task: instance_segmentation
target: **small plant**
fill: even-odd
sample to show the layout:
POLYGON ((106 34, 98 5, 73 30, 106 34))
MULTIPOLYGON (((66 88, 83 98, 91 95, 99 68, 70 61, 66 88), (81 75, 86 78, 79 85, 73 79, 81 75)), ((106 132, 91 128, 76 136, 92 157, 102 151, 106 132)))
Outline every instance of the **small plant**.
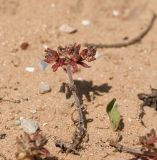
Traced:
POLYGON ((16 159, 19 160, 42 160, 42 159, 50 156, 50 152, 44 147, 47 143, 48 141, 40 132, 40 130, 36 131, 35 133, 29 134, 25 132, 24 131, 24 135, 22 135, 19 137, 17 137, 17 148, 16 159))
POLYGON ((120 129, 122 127, 119 125, 122 125, 122 119, 118 110, 118 106, 119 105, 115 104, 116 100, 115 98, 113 99, 107 104, 106 111, 109 117, 113 130, 116 131, 120 129))
POLYGON ((116 141, 111 140, 110 142, 110 146, 114 147, 116 150, 117 151, 122 152, 129 153, 135 156, 133 157, 135 158, 129 159, 132 160, 157 160, 157 148, 156 146, 157 142, 157 138, 156 133, 154 129, 151 129, 149 133, 144 136, 139 137, 139 141, 140 147, 132 148, 127 147, 120 144, 118 143, 121 141, 122 137, 121 135, 118 135, 118 137, 116 141))
POLYGON ((84 116, 84 107, 81 100, 80 99, 79 94, 73 79, 72 74, 75 72, 79 71, 78 65, 80 65, 84 67, 89 68, 89 66, 84 62, 90 62, 95 60, 96 49, 92 47, 87 47, 87 48, 80 51, 80 44, 78 44, 74 43, 76 44, 65 46, 66 47, 59 46, 56 51, 49 48, 48 48, 45 50, 46 54, 44 61, 48 63, 52 64, 52 68, 54 72, 60 67, 62 67, 66 73, 68 77, 69 81, 68 87, 72 93, 74 97, 75 101, 76 110, 78 111, 79 119, 76 123, 76 121, 74 122, 77 127, 77 128, 73 135, 72 142, 70 145, 68 145, 61 141, 56 141, 56 146, 61 148, 63 152, 67 152, 65 153, 71 152, 76 154, 77 153, 77 149, 79 148, 81 143, 83 139, 86 135, 85 114, 84 116))

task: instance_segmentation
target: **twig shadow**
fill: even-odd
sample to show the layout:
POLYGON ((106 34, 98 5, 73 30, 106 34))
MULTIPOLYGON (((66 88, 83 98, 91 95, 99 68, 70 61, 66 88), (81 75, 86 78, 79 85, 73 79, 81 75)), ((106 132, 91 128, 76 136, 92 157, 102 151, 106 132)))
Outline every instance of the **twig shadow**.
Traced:
POLYGON ((137 158, 128 159, 131 160, 151 160, 146 157, 135 157, 137 158))
POLYGON ((39 157, 33 157, 33 160, 59 160, 58 157, 54 156, 50 156, 50 157, 43 158, 39 157))
POLYGON ((58 157, 54 156, 52 157, 48 157, 43 160, 59 160, 58 157))

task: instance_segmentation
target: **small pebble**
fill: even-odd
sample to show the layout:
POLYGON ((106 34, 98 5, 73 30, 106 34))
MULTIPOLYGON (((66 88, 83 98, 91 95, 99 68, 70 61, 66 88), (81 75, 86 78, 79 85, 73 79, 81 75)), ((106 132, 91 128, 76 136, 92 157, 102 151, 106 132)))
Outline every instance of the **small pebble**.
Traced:
POLYGON ((29 134, 35 133, 39 128, 39 126, 37 122, 31 120, 23 119, 21 121, 20 119, 21 125, 21 126, 24 131, 25 132, 29 134))
POLYGON ((88 26, 92 23, 88 20, 82 20, 82 25, 87 26, 88 26))
POLYGON ((43 71, 47 68, 48 64, 47 62, 46 64, 46 62, 42 60, 42 61, 39 62, 39 66, 42 71, 43 71))
POLYGON ((112 15, 116 17, 120 15, 119 11, 117 10, 113 10, 112 15))
POLYGON ((34 67, 27 67, 26 66, 25 71, 32 73, 36 70, 35 69, 34 67))
POLYGON ((20 47, 22 50, 26 50, 28 48, 29 44, 28 42, 25 42, 21 43, 20 47))
POLYGON ((55 8, 55 4, 53 2, 51 5, 52 8, 55 8))
POLYGON ((39 88, 39 92, 40 94, 44 94, 50 92, 51 91, 51 87, 49 86, 50 85, 44 82, 41 82, 39 88))
POLYGON ((77 32, 77 29, 72 27, 67 24, 64 24, 60 26, 59 29, 60 32, 69 33, 73 33, 77 32))
POLYGON ((43 127, 49 124, 45 122, 44 124, 43 122, 43 127))
POLYGON ((37 110, 35 109, 33 109, 29 111, 33 114, 37 113, 37 110))
POLYGON ((97 59, 100 55, 99 56, 99 52, 96 52, 95 58, 97 59))
POLYGON ((78 77, 77 80, 81 80, 80 81, 84 79, 82 77, 78 77))
POLYGON ((127 121, 132 122, 132 119, 130 118, 127 119, 129 120, 127 121))
POLYGON ((42 45, 44 49, 47 49, 48 47, 48 45, 44 44, 42 45))

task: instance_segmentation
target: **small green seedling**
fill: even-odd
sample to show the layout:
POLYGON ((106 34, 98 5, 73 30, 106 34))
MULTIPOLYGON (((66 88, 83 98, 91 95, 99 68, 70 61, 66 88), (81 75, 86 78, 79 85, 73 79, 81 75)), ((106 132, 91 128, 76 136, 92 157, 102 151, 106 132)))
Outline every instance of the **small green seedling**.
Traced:
POLYGON ((119 105, 115 104, 116 100, 115 98, 112 100, 107 104, 106 111, 109 117, 113 130, 116 131, 120 128, 119 127, 121 121, 121 117, 119 112, 117 108, 118 106, 119 105))

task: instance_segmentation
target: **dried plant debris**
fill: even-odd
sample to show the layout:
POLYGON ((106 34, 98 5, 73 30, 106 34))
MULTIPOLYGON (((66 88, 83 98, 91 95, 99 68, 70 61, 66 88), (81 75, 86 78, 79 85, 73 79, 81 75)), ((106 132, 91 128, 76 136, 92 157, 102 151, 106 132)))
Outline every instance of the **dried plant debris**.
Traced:
POLYGON ((140 147, 132 148, 126 147, 118 143, 120 142, 116 140, 114 143, 114 141, 110 141, 110 146, 114 147, 116 150, 116 151, 128 153, 133 154, 135 157, 131 160, 157 160, 157 138, 156 133, 154 129, 151 129, 150 133, 146 134, 146 136, 139 137, 139 141, 140 147))
POLYGON ((19 137, 17 137, 17 148, 16 159, 19 160, 40 160, 38 159, 42 160, 42 159, 50 156, 50 152, 44 147, 47 143, 48 141, 41 133, 40 131, 36 131, 36 132, 32 134, 27 134, 29 133, 24 132, 24 135, 22 135, 19 137))
POLYGON ((84 43, 84 46, 93 46, 97 48, 117 48, 126 47, 134 44, 141 41, 147 34, 151 29, 152 28, 154 23, 156 19, 156 14, 153 12, 152 11, 150 19, 146 27, 136 36, 131 39, 129 39, 123 42, 111 43, 112 44, 102 43, 103 44, 99 43, 101 44, 89 43, 84 43))
POLYGON ((1 133, 0 131, 0 140, 5 139, 7 135, 6 134, 6 133, 1 132, 3 133, 1 133))
POLYGON ((143 102, 140 106, 140 110, 139 119, 142 124, 143 126, 144 124, 144 123, 142 119, 145 113, 144 111, 144 107, 146 106, 151 107, 155 109, 157 112, 157 89, 151 88, 151 93, 150 94, 140 93, 137 95, 139 99, 143 101, 143 102))
POLYGON ((4 97, 0 97, 0 103, 5 102, 16 103, 20 104, 18 103, 21 103, 21 100, 17 99, 18 100, 10 99, 5 99, 4 97))
POLYGON ((24 50, 25 50, 29 47, 29 43, 27 42, 22 42, 20 46, 21 49, 24 50))

